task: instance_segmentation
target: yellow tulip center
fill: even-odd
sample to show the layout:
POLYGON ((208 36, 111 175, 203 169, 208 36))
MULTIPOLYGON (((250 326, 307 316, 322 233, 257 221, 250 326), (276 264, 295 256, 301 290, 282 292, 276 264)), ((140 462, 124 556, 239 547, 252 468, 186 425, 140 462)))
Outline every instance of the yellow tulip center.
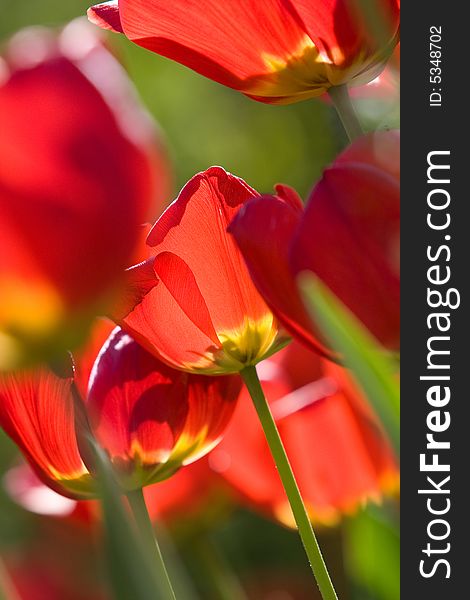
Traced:
POLYGON ((188 371, 215 375, 241 372, 245 367, 254 365, 278 351, 287 344, 290 338, 286 335, 280 332, 277 322, 273 314, 269 312, 260 319, 256 320, 246 317, 241 325, 235 329, 218 331, 217 335, 221 346, 211 348, 195 363, 185 365, 188 371))

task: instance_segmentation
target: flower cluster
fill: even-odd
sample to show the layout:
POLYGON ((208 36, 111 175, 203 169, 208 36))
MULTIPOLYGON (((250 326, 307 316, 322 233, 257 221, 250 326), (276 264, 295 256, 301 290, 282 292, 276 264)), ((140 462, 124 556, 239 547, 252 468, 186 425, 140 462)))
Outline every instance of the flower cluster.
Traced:
POLYGON ((335 597, 309 521, 332 526, 365 503, 398 491, 398 467, 387 433, 337 350, 307 307, 298 281, 307 271, 323 282, 376 342, 383 355, 399 351, 399 130, 381 130, 362 135, 346 87, 367 84, 380 75, 398 42, 400 0, 236 0, 216 1, 112 0, 88 9, 88 20, 254 99, 269 104, 287 104, 329 93, 352 140, 314 182, 305 203, 294 188, 281 183, 261 192, 218 165, 193 175, 170 204, 172 174, 163 142, 122 68, 92 24, 75 21, 58 34, 37 29, 20 32, 10 41, 1 64, 0 96, 0 425, 23 453, 38 480, 30 477, 25 489, 45 486, 75 502, 99 497, 102 490, 95 449, 104 450, 119 490, 132 501, 134 491, 158 483, 146 496, 151 507, 155 493, 156 514, 176 514, 208 503, 208 490, 220 490, 286 525, 297 525, 324 598, 335 597))

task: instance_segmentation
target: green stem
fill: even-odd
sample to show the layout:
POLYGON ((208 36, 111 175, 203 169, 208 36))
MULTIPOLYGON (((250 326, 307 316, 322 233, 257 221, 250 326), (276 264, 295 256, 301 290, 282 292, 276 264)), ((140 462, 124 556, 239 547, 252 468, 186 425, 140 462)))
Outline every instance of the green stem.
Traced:
POLYGON ((323 600, 338 600, 330 577, 297 484, 285 450, 276 425, 263 392, 255 367, 251 366, 241 371, 241 375, 251 396, 266 437, 272 455, 287 496, 308 558, 322 596, 323 600))
POLYGON ((344 85, 334 86, 329 88, 329 94, 345 130, 351 142, 358 137, 364 134, 350 98, 347 85, 343 84, 344 85))
POLYGON ((155 538, 153 527, 148 513, 143 494, 142 489, 138 489, 127 493, 127 497, 138 528, 139 532, 147 550, 150 552, 157 570, 157 576, 161 581, 166 592, 166 597, 170 600, 177 600, 171 584, 156 537, 155 538))

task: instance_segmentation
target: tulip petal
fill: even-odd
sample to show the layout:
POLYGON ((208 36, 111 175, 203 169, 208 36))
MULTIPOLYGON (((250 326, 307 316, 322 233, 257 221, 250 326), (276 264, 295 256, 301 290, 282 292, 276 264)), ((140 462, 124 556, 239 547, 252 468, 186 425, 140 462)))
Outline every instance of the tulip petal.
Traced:
POLYGON ((167 288, 160 282, 155 286, 131 312, 124 317, 115 319, 118 323, 140 343, 143 347, 169 365, 178 368, 182 368, 186 365, 199 365, 203 367, 206 363, 206 355, 219 349, 220 343, 215 344, 213 340, 195 324, 194 320, 187 315, 167 288))
POLYGON ((122 26, 120 17, 118 0, 112 0, 94 6, 88 9, 87 14, 89 20, 103 29, 109 30, 118 33, 124 33, 122 26))
POLYGON ((248 321, 256 323, 270 315, 269 310, 254 286, 239 250, 226 230, 230 222, 244 202, 258 194, 244 182, 216 166, 195 176, 184 188, 179 196, 160 217, 149 234, 148 243, 156 253, 155 270, 161 280, 136 309, 123 320, 124 326, 147 348, 152 347, 163 360, 179 366, 193 364, 221 347, 220 334, 242 330, 248 321))
POLYGON ((290 202, 271 196, 266 196, 252 200, 243 207, 230 225, 229 231, 234 237, 244 257, 252 278, 263 297, 281 322, 288 330, 321 353, 330 354, 312 330, 311 321, 306 311, 296 286, 296 282, 289 263, 289 246, 302 218, 302 212, 295 199, 290 202))
POLYGON ((103 347, 94 366, 90 382, 87 408, 90 415, 90 423, 98 441, 107 451, 116 465, 141 464, 152 468, 166 461, 182 432, 188 410, 186 398, 187 374, 176 371, 161 363, 121 330, 116 329, 103 347))
POLYGON ((323 55, 338 66, 351 63, 355 57, 367 55, 374 55, 380 47, 393 39, 397 31, 399 23, 399 5, 398 0, 384 0, 374 3, 374 7, 377 11, 376 20, 381 20, 381 31, 385 38, 380 40, 371 27, 365 15, 365 11, 358 0, 314 0, 293 0, 294 5, 310 36, 323 55))
POLYGON ((348 162, 348 154, 339 158, 326 172, 313 191, 291 249, 290 260, 293 272, 298 273, 309 269, 325 282, 328 286, 382 343, 389 347, 397 347, 399 343, 399 182, 394 166, 399 156, 398 138, 388 132, 378 137, 387 136, 387 155, 390 164, 385 171, 377 160, 377 135, 360 142, 360 148, 350 155, 354 159, 348 162))
POLYGON ((185 443, 194 447, 192 454, 183 464, 189 464, 203 456, 219 442, 234 412, 239 394, 242 387, 242 381, 238 374, 225 376, 209 377, 205 375, 194 375, 189 375, 188 397, 189 409, 188 417, 185 427, 185 443))
POLYGON ((130 40, 156 53, 177 61, 212 79, 242 92, 254 99, 268 103, 283 104, 321 95, 333 85, 366 83, 378 75, 397 42, 398 36, 399 0, 381 0, 373 5, 378 11, 373 20, 365 14, 365 8, 346 0, 226 0, 222 3, 217 0, 175 0, 171 3, 164 0, 119 0, 119 15, 114 15, 115 5, 109 2, 89 10, 90 20, 107 29, 122 30, 130 40), (379 24, 375 29, 370 22, 379 24))
POLYGON ((281 426, 282 437, 292 456, 305 456, 305 460, 296 460, 296 473, 301 482, 300 487, 312 508, 313 514, 326 515, 338 512, 349 513, 367 499, 380 499, 383 484, 388 485, 396 471, 396 467, 391 449, 384 441, 383 434, 373 420, 366 419, 361 410, 351 404, 351 399, 340 393, 314 404, 284 421, 281 426))
POLYGON ((90 423, 98 441, 108 453, 114 465, 118 468, 123 479, 123 486, 129 488, 142 486, 167 477, 186 462, 192 462, 209 451, 219 440, 221 435, 233 413, 242 382, 238 376, 216 377, 189 375, 171 368, 156 359, 122 330, 116 329, 103 347, 94 366, 91 378, 87 406, 90 416, 90 423))
POLYGON ((117 322, 132 311, 157 284, 157 279, 155 275, 154 266, 155 257, 152 256, 146 260, 125 270, 125 285, 122 290, 117 302, 114 303, 108 311, 108 316, 117 322))
POLYGON ((303 25, 291 3, 284 0, 226 0, 222 3, 217 0, 206 0, 203 4, 197 0, 120 0, 120 12, 123 29, 128 38, 140 45, 183 64, 208 77, 228 86, 240 89, 244 87, 243 81, 270 71, 266 57, 289 57, 298 50, 306 34, 303 25))
POLYGON ((20 448, 42 481, 59 493, 72 497, 87 497, 91 492, 89 474, 80 456, 75 429, 78 407, 72 388, 74 379, 70 376, 56 374, 46 368, 32 372, 21 372, 5 375, 0 378, 0 423, 4 430, 20 448))
POLYGON ((139 223, 144 218, 143 205, 149 173, 144 157, 122 135, 112 114, 97 91, 73 64, 64 59, 59 58, 35 68, 16 72, 0 90, 0 126, 2 134, 0 145, 0 197, 6 198, 7 218, 20 240, 27 239, 30 259, 36 267, 68 294, 69 300, 75 304, 102 290, 103 282, 116 277, 131 254, 139 223), (31 105, 35 106, 34 119, 25 118, 31 105), (34 220, 29 217, 32 206, 36 206, 34 220), (61 252, 50 252, 52 242, 61 252), (109 206, 113 206, 113 219, 109 219, 109 206), (93 264, 93 269, 83 269, 83 264, 93 264), (63 107, 75 107, 67 111, 63 107))
POLYGON ((176 255, 169 252, 161 252, 155 259, 154 267, 159 280, 159 285, 164 285, 187 317, 218 346, 219 340, 213 326, 209 312, 205 301, 201 294, 198 285, 192 272, 184 261, 176 255))
MULTIPOLYGON (((181 192, 178 198, 161 216, 150 233, 148 239, 156 254, 168 253, 178 256, 180 265, 185 265, 183 278, 188 283, 193 276, 208 310, 213 327, 217 333, 239 329, 245 322, 247 316, 254 321, 263 319, 269 311, 254 286, 242 257, 234 241, 226 232, 228 225, 239 209, 247 200, 259 194, 243 181, 218 167, 214 167, 192 178, 181 192)), ((157 298, 159 293, 168 295, 168 291, 163 291, 163 286, 158 286, 149 296, 157 298)), ((204 318, 204 331, 209 338, 212 334, 207 328, 207 314, 204 318)), ((199 300, 196 305, 202 306, 199 300)))
MULTIPOLYGON (((295 390, 290 390, 288 373, 273 369, 274 377, 263 381, 263 387, 274 414, 283 413, 281 418, 275 417, 283 441, 311 518, 328 525, 335 524, 342 514, 349 514, 368 500, 379 501, 383 493, 395 491, 398 484, 397 466, 391 449, 376 419, 343 369, 310 352, 310 367, 306 373, 321 370, 326 396, 322 398, 315 381, 295 390), (285 411, 283 406, 287 401, 290 408, 298 406, 298 410, 285 411), (308 402, 308 394, 312 394, 312 401, 308 402)), ((251 402, 246 392, 242 392, 234 417, 219 447, 213 452, 213 462, 217 463, 218 455, 225 455, 225 468, 220 472, 249 503, 286 524, 293 525, 294 521, 277 472, 251 402)), ((286 349, 278 355, 285 355, 286 349)))
POLYGON ((91 372, 95 361, 103 345, 115 327, 114 323, 105 318, 100 318, 95 320, 92 326, 86 341, 84 345, 74 352, 75 374, 75 382, 82 398, 86 398, 88 391, 88 385, 91 372))

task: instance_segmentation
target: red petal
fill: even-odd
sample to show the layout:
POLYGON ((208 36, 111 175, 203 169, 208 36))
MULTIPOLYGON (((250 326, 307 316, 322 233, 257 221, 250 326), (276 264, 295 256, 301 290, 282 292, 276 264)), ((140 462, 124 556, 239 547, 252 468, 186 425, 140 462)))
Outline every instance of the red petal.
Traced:
POLYGON ((270 71, 266 64, 265 56, 283 58, 292 55, 299 47, 305 34, 303 26, 290 2, 279 0, 226 0, 222 3, 216 0, 206 0, 202 2, 194 0, 175 0, 171 3, 164 0, 120 0, 121 20, 125 34, 133 41, 157 53, 177 61, 212 79, 229 86, 239 89, 245 88, 244 80, 256 77, 270 71))
POLYGON ((395 133, 387 132, 370 136, 358 142, 358 147, 346 152, 326 171, 322 179, 313 191, 291 250, 291 266, 296 273, 306 270, 312 271, 325 282, 379 340, 387 346, 397 347, 399 339, 399 181, 396 167, 399 155, 399 139, 395 133), (384 160, 388 160, 387 167, 383 168, 384 160), (377 149, 386 150, 383 155, 377 149))
POLYGON ((186 391, 187 374, 169 368, 147 352, 126 334, 120 330, 116 330, 109 338, 102 350, 95 364, 92 375, 87 403, 91 426, 99 442, 117 464, 131 462, 140 458, 146 466, 154 466, 166 460, 182 432, 188 410, 186 391))
MULTIPOLYGON (((171 366, 181 368, 198 363, 208 352, 215 351, 220 347, 220 343, 215 344, 213 339, 207 333, 199 328, 196 323, 200 320, 196 314, 196 318, 189 318, 185 312, 176 301, 174 296, 163 283, 160 282, 145 295, 141 293, 142 299, 130 313, 122 318, 122 313, 115 320, 143 346, 150 352, 171 366)), ((154 282, 158 281, 153 272, 154 282)), ((137 299, 135 293, 131 299, 137 299)))
POLYGON ((295 189, 289 186, 282 184, 276 184, 275 189, 277 197, 283 200, 288 204, 296 211, 302 211, 304 206, 301 198, 295 189))
POLYGON ((90 18, 102 27, 116 29, 122 28, 127 37, 136 43, 157 53, 177 61, 216 81, 239 90, 259 101, 282 104, 320 95, 331 86, 349 82, 366 83, 378 74, 396 42, 399 16, 398 0, 382 0, 376 4, 379 12, 373 23, 381 22, 380 35, 363 15, 363 11, 346 0, 321 0, 314 2, 303 0, 226 0, 222 3, 216 0, 206 0, 202 3, 195 0, 175 0, 169 3, 164 0, 119 0, 119 24, 114 22, 114 15, 108 3, 93 8, 90 18), (105 11, 111 12, 112 18, 105 11))
POLYGON ((313 514, 334 516, 337 511, 348 513, 368 498, 380 499, 382 485, 389 483, 396 471, 392 453, 374 419, 366 420, 361 412, 356 409, 348 396, 343 393, 338 393, 286 419, 280 424, 282 436, 294 465, 301 489, 312 509, 313 514))
POLYGON ((297 288, 296 281, 289 263, 289 248, 300 222, 302 214, 296 200, 289 203, 273 196, 267 196, 252 200, 240 211, 231 224, 229 230, 233 235, 246 261, 252 278, 261 294, 277 317, 286 328, 316 350, 322 353, 328 352, 312 330, 311 320, 307 314, 297 288))
POLYGON ((182 311, 194 324, 199 329, 213 341, 215 345, 219 345, 219 341, 216 333, 205 301, 201 294, 198 285, 192 272, 184 261, 176 255, 169 252, 162 252, 156 256, 154 265, 155 271, 159 279, 159 285, 164 285, 182 311))
MULTIPOLYGON (((294 391, 289 388, 287 374, 274 369, 275 376, 263 382, 263 387, 273 410, 286 400, 294 406, 298 394, 298 406, 302 408, 278 420, 278 426, 300 488, 312 518, 331 524, 343 513, 349 513, 368 499, 379 499, 383 491, 390 491, 397 483, 397 468, 390 447, 371 412, 367 407, 343 369, 322 360, 322 377, 330 379, 330 388, 337 392, 320 400, 315 389, 315 381, 294 391), (315 400, 308 404, 306 394, 310 388, 315 400)), ((246 393, 242 393, 234 418, 221 444, 211 456, 217 461, 218 454, 226 453, 225 463, 227 468, 220 473, 246 498, 250 504, 286 523, 294 524, 288 503, 252 404, 246 393)), ((317 356, 311 355, 312 371, 319 360, 317 356)))
POLYGON ((20 448, 40 478, 48 485, 61 494, 77 497, 87 496, 90 491, 87 472, 79 453, 75 430, 76 404, 72 390, 73 378, 57 375, 51 371, 44 369, 35 371, 5 375, 0 378, 0 424, 6 432, 20 448))
POLYGON ((1 264, 2 272, 12 270, 27 277, 39 273, 55 285, 69 305, 76 306, 98 296, 118 279, 131 255, 138 233, 137 227, 144 217, 150 191, 149 168, 146 160, 139 150, 124 137, 112 113, 98 92, 74 65, 66 59, 57 58, 33 68, 15 72, 0 90, 0 198, 4 207, 5 226, 17 241, 0 255, 6 259, 1 264), (60 248, 61 252, 51 252, 51 248, 60 248), (93 265, 92 269, 83 265, 93 265))
POLYGON ((216 377, 189 375, 171 368, 160 362, 122 331, 116 330, 105 345, 94 367, 87 404, 93 430, 99 442, 106 450, 115 464, 130 474, 135 469, 134 485, 145 484, 154 481, 161 469, 165 467, 175 471, 182 463, 198 458, 217 442, 234 410, 241 384, 239 377, 216 377), (139 473, 140 463, 145 467, 145 473, 139 473))
POLYGON ((96 359, 103 345, 115 327, 114 323, 104 318, 100 318, 95 320, 85 343, 81 348, 74 352, 75 372, 75 378, 74 378, 82 398, 86 398, 88 391, 88 385, 91 372, 96 359))
POLYGON ((338 66, 348 65, 356 61, 366 65, 367 60, 393 39, 396 34, 399 24, 399 4, 397 0, 382 0, 374 2, 373 9, 377 10, 374 21, 381 24, 381 36, 377 37, 377 31, 373 31, 362 4, 359 0, 317 0, 313 2, 309 0, 293 0, 296 10, 306 26, 309 35, 321 52, 338 66))
POLYGON ((269 314, 269 310, 254 286, 240 252, 226 229, 241 205, 258 193, 241 180, 227 173, 222 168, 214 167, 196 176, 184 187, 176 201, 163 213, 149 234, 148 243, 156 253, 155 270, 161 280, 136 309, 124 319, 124 326, 141 342, 151 347, 164 360, 181 368, 185 368, 221 346, 217 334, 240 328, 250 319, 256 322, 269 314))
POLYGON ((112 0, 90 7, 87 12, 88 19, 93 23, 104 29, 112 31, 116 33, 124 33, 121 23, 119 9, 118 0, 112 0))
POLYGON ((188 380, 188 393, 189 411, 184 433, 189 439, 198 440, 198 447, 195 452, 185 464, 193 461, 209 451, 215 444, 219 442, 234 412, 242 385, 239 375, 220 376, 214 377, 203 375, 191 375, 188 380))
POLYGON ((127 269, 124 274, 125 280, 125 284, 120 291, 118 299, 110 308, 108 312, 109 317, 119 323, 122 318, 133 310, 157 284, 157 279, 155 275, 154 266, 155 257, 153 256, 144 261, 127 269))

